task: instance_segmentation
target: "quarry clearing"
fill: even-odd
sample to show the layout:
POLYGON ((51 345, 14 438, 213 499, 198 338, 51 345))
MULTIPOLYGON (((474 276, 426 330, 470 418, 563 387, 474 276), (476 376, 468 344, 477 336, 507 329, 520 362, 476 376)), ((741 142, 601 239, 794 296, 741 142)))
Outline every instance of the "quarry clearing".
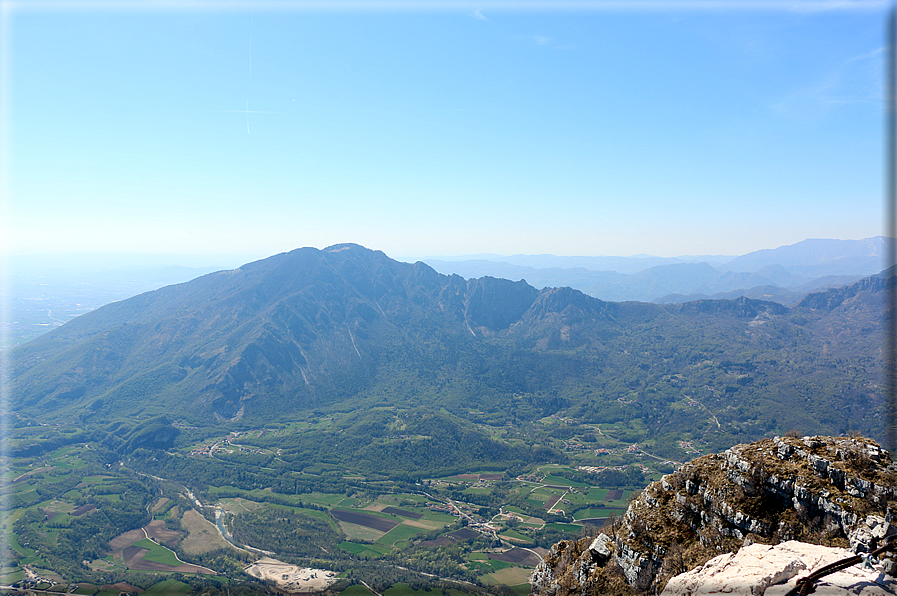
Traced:
POLYGON ((332 571, 300 567, 282 562, 272 558, 264 557, 244 569, 247 574, 263 581, 272 582, 278 590, 289 593, 310 593, 321 592, 337 581, 337 574, 332 571))

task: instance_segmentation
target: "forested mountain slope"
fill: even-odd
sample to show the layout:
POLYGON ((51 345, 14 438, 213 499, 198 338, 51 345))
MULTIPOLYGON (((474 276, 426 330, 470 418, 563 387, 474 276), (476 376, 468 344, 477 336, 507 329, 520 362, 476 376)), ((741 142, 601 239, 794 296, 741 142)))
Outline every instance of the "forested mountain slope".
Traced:
POLYGON ((322 250, 304 248, 124 300, 84 315, 13 351, 13 409, 44 418, 107 422, 122 416, 146 418, 163 412, 191 423, 288 419, 299 412, 387 405, 439 408, 484 424, 522 423, 555 413, 594 422, 624 422, 634 433, 674 437, 686 432, 722 446, 797 427, 804 432, 839 434, 853 429, 881 438, 880 356, 883 288, 894 279, 870 278, 852 286, 812 295, 794 307, 744 298, 662 305, 605 302, 568 288, 535 289, 523 282, 441 275, 423 263, 405 264, 356 245, 338 245, 322 250))

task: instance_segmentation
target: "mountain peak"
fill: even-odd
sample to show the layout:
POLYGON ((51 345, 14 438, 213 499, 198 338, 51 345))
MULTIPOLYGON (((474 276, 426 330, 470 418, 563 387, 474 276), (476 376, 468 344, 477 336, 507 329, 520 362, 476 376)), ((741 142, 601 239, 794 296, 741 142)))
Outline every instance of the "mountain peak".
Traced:
POLYGON ((327 252, 332 253, 350 250, 357 251, 378 252, 380 251, 372 251, 361 245, 354 243, 338 243, 324 248, 322 252, 327 252))
MULTIPOLYGON (((659 430, 675 424, 702 424, 709 410, 679 407, 669 380, 672 376, 699 391, 713 387, 723 419, 710 418, 709 440, 724 441, 729 431, 755 436, 796 427, 833 434, 851 428, 874 434, 879 398, 868 389, 877 372, 873 367, 861 375, 841 375, 843 363, 822 368, 818 358, 807 364, 824 377, 832 390, 808 404, 802 399, 793 361, 785 362, 756 341, 767 336, 774 346, 799 332, 808 343, 807 355, 825 348, 838 355, 837 342, 851 341, 849 354, 871 353, 882 322, 871 308, 879 299, 884 283, 857 285, 843 308, 803 306, 792 308, 752 299, 702 301, 683 306, 606 302, 567 287, 538 290, 525 282, 485 277, 470 280, 440 274, 424 263, 407 264, 356 244, 338 244, 323 250, 303 248, 113 303, 79 317, 13 351, 15 407, 53 417, 91 421, 110 416, 171 413, 200 424, 216 419, 288 417, 311 408, 367 400, 387 386, 398 403, 416 403, 417 395, 433 395, 433 405, 451 402, 480 412, 492 408, 496 420, 506 420, 518 395, 526 395, 525 415, 529 420, 572 408, 590 420, 607 415, 645 418, 659 430), (774 408, 776 419, 762 427, 730 403, 762 399, 762 414, 774 408), (696 363, 736 362, 758 373, 734 377, 726 367, 712 365, 698 375, 692 368, 696 363), (831 321, 847 312, 854 318, 843 338, 833 339, 831 321), (846 417, 829 417, 828 410, 846 410, 846 417), (442 379, 460 379, 449 392, 442 379), (90 409, 101 397, 110 408, 90 409), (676 412, 669 419, 654 412, 676 412), (631 371, 622 382, 618 370, 631 371)), ((678 453, 667 438, 668 453, 678 453)))

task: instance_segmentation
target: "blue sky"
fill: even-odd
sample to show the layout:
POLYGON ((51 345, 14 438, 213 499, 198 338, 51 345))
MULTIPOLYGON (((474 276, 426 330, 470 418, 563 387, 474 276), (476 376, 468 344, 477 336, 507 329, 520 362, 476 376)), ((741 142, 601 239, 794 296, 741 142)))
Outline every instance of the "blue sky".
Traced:
POLYGON ((539 253, 567 255, 630 255, 737 254, 817 238, 862 238, 882 234, 882 79, 884 3, 848 2, 824 11, 820 2, 744 3, 643 3, 630 10, 608 3, 580 3, 559 11, 516 3, 355 3, 334 10, 296 2, 170 4, 167 8, 127 10, 119 3, 4 3, 5 197, 8 251, 15 253, 104 251, 265 256, 299 247, 354 242, 397 256, 539 253))

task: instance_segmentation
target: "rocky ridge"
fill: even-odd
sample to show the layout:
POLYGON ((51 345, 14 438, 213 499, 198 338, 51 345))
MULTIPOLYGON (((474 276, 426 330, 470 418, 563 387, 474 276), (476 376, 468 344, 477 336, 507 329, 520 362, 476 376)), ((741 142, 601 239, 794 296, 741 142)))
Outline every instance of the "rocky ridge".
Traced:
POLYGON ((882 395, 874 386, 880 380, 883 284, 867 283, 805 306, 789 308, 760 299, 708 300, 669 305, 605 302, 569 288, 535 288, 522 281, 441 275, 423 263, 407 264, 357 245, 341 244, 322 250, 303 248, 113 303, 85 314, 10 352, 11 411, 59 423, 111 424, 122 418, 143 419, 163 414, 196 427, 233 421, 249 425, 288 420, 314 409, 363 409, 379 403, 412 408, 424 403, 457 412, 484 412, 476 420, 491 424, 537 419, 556 413, 590 422, 642 419, 650 436, 666 437, 657 454, 675 459, 682 455, 673 438, 685 430, 718 448, 792 428, 812 428, 829 435, 855 430, 879 432, 882 395), (709 388, 709 401, 701 407, 681 407, 685 395, 709 388), (629 405, 618 400, 636 391, 639 398, 629 405))
POLYGON ((818 437, 778 437, 733 447, 723 453, 700 457, 648 486, 631 504, 621 519, 608 523, 599 537, 556 543, 531 576, 532 593, 556 596, 621 593, 631 590, 660 589, 672 577, 749 543, 775 544, 791 540, 836 547, 851 547, 856 553, 873 550, 884 536, 897 532, 897 480, 897 466, 877 443, 866 438, 818 437))

